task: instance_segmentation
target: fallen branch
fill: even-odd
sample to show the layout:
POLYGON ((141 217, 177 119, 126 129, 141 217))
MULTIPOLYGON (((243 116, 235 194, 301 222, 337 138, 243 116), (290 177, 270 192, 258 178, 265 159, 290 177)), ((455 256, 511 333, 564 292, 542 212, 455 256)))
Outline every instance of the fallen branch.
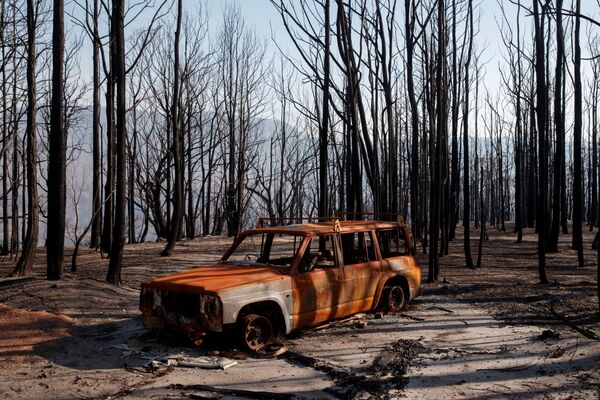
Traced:
MULTIPOLYGON (((255 391, 239 389, 218 387, 207 385, 198 384, 188 385, 178 385, 172 385, 171 388, 179 390, 190 391, 210 392, 224 395, 237 396, 254 399, 263 400, 298 400, 302 398, 294 394, 271 392, 261 391, 255 391)), ((204 399, 205 397, 195 394, 190 394, 187 398, 194 399, 204 399)))
POLYGON ((523 365, 510 367, 502 368, 480 368, 476 370, 478 371, 490 371, 509 372, 520 371, 528 369, 529 369, 536 364, 534 363, 531 363, 523 365))
MULTIPOLYGON (((98 397, 92 398, 88 398, 88 400, 113 400, 126 397, 134 393, 142 387, 146 385, 151 384, 159 378, 165 376, 173 370, 172 368, 166 368, 165 370, 158 372, 153 373, 153 376, 130 385, 124 388, 117 392, 110 395, 103 395, 98 397)), ((128 371, 131 372, 140 373, 140 371, 128 371)), ((129 367, 125 366, 126 370, 129 367)))
POLYGON ((454 311, 440 306, 431 306, 433 307, 429 307, 429 309, 436 309, 449 313, 454 313, 454 311))
POLYGON ((0 288, 7 288, 12 287, 19 286, 35 281, 35 277, 23 277, 21 278, 9 278, 0 280, 0 288))
POLYGON ((413 320, 418 321, 425 321, 425 319, 423 318, 413 316, 403 313, 401 313, 400 316, 403 317, 413 320))
POLYGON ((381 383, 360 375, 355 374, 344 368, 336 366, 332 364, 322 360, 290 351, 288 351, 280 357, 291 362, 305 366, 324 373, 330 377, 343 388, 349 387, 353 387, 372 393, 378 393, 381 389, 381 383))
POLYGON ((550 310, 553 315, 562 321, 567 325, 585 337, 592 340, 600 341, 600 337, 593 332, 587 329, 583 328, 579 326, 569 319, 556 311, 553 306, 550 306, 550 310))
POLYGON ((308 328, 304 330, 301 331, 304 333, 306 333, 318 331, 330 328, 330 327, 334 327, 359 319, 356 315, 350 317, 326 323, 310 328, 308 328))

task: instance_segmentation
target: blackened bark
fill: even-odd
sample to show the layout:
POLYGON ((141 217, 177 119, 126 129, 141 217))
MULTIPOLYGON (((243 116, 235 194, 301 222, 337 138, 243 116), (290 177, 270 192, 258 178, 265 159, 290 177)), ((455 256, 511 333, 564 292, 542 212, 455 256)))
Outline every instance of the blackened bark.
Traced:
POLYGON ((469 91, 470 67, 474 34, 473 13, 473 7, 472 0, 469 0, 468 12, 469 20, 469 46, 465 66, 465 78, 464 83, 465 87, 464 100, 463 125, 463 216, 464 238, 464 247, 466 264, 467 268, 473 268, 473 262, 471 252, 470 227, 470 216, 471 212, 470 205, 470 192, 469 137, 469 91))
POLYGON ((536 83, 536 94, 537 104, 536 111, 538 131, 538 148, 539 160, 538 183, 538 211, 536 221, 538 233, 538 249, 539 275, 541 283, 548 283, 546 272, 546 261, 545 257, 547 229, 546 225, 547 217, 547 162, 546 139, 547 99, 547 90, 545 76, 545 59, 544 32, 545 6, 543 7, 541 18, 539 13, 538 0, 533 0, 533 9, 535 28, 535 42, 536 52, 535 61, 536 83))
POLYGON ((438 7, 438 17, 437 26, 438 42, 435 79, 435 95, 436 99, 435 116, 430 116, 435 119, 435 137, 433 145, 435 149, 434 159, 431 161, 433 165, 433 177, 430 196, 430 210, 431 214, 430 237, 429 275, 428 281, 436 281, 439 276, 439 242, 440 236, 441 198, 443 194, 442 181, 442 153, 446 107, 444 92, 444 64, 446 56, 445 27, 445 0, 439 0, 438 7))
MULTIPOLYGON (((324 5, 324 50, 323 79, 322 118, 319 130, 319 203, 318 216, 321 218, 327 217, 329 213, 328 184, 328 141, 329 111, 330 69, 330 49, 331 45, 330 24, 330 0, 325 0, 324 5)), ((320 244, 321 251, 325 249, 325 242, 321 239, 320 244)))
MULTIPOLYGON (((2 245, 0 249, 0 255, 7 255, 9 252, 9 230, 8 207, 8 179, 9 175, 8 170, 8 161, 7 152, 8 134, 7 123, 8 119, 7 90, 7 83, 6 62, 1 62, 2 74, 2 141, 4 148, 1 155, 2 159, 2 218, 3 234, 2 245)), ((6 6, 6 2, 2 0, 0 14, 0 43, 4 43, 5 39, 4 30, 6 22, 5 18, 6 6)), ((2 46, 2 58, 4 61, 7 57, 7 46, 2 46)))
POLYGON ((562 10, 563 0, 557 0, 556 6, 557 10, 556 20, 557 26, 557 47, 556 60, 555 83, 554 112, 554 120, 556 143, 553 172, 554 176, 552 206, 552 223, 549 242, 547 248, 548 252, 557 252, 560 229, 561 209, 561 191, 562 165, 564 161, 564 122, 562 108, 563 95, 562 92, 562 79, 564 60, 564 38, 562 20, 562 10))
POLYGON ((573 249, 577 251, 579 269, 584 267, 583 245, 582 232, 582 185, 581 181, 582 177, 581 141, 582 133, 582 98, 581 75, 580 27, 581 23, 580 12, 580 0, 576 0, 576 11, 574 44, 575 48, 574 53, 574 99, 575 103, 574 108, 574 144, 573 148, 574 154, 573 199, 573 249))
POLYGON ((451 138, 452 142, 450 195, 449 202, 450 200, 449 231, 448 240, 454 240, 458 216, 459 207, 458 203, 459 197, 459 185, 460 173, 459 169, 458 140, 459 90, 459 67, 457 63, 457 56, 458 50, 456 32, 457 21, 456 14, 456 0, 452 0, 452 108, 452 115, 451 138))
POLYGON ((421 239, 418 199, 419 173, 420 168, 419 161, 419 125, 418 105, 415 92, 414 81, 414 69, 413 65, 414 55, 414 7, 411 9, 412 0, 405 0, 405 27, 406 49, 406 66, 407 88, 410 105, 411 119, 411 159, 410 182, 411 210, 411 215, 412 233, 414 237, 415 243, 421 239))
POLYGON ((120 285, 123 251, 125 240, 126 181, 126 106, 125 95, 126 91, 125 70, 124 27, 124 0, 113 0, 111 20, 111 38, 114 43, 115 50, 112 62, 112 68, 116 85, 116 171, 115 214, 110 251, 109 267, 106 279, 109 283, 120 285))
POLYGON ((180 98, 179 93, 179 74, 179 47, 181 27, 182 11, 182 0, 178 0, 177 25, 175 33, 174 48, 174 75, 171 122, 173 137, 173 144, 172 151, 174 163, 174 170, 175 174, 174 179, 173 214, 169 228, 166 247, 161 254, 163 256, 170 256, 180 233, 183 217, 184 210, 183 187, 183 168, 181 156, 182 141, 179 118, 179 102, 180 98))
POLYGON ((515 230, 517 234, 517 243, 521 243, 523 234, 523 169, 524 159, 523 154, 524 152, 523 147, 524 137, 521 96, 522 90, 521 88, 523 83, 522 64, 520 54, 521 50, 520 29, 520 15, 521 9, 519 0, 518 4, 516 25, 517 39, 517 55, 516 59, 517 65, 517 78, 515 81, 516 103, 516 133, 515 176, 515 230))
POLYGON ((483 167, 481 167, 480 176, 480 188, 479 192, 480 198, 480 236, 478 246, 478 250, 476 268, 481 268, 482 260, 483 242, 486 235, 486 213, 484 199, 484 190, 483 180, 484 176, 483 171, 483 167))
POLYGON ((94 0, 93 11, 93 56, 92 60, 93 64, 93 102, 92 109, 93 113, 92 118, 93 144, 93 176, 92 189, 93 205, 91 229, 90 242, 90 248, 96 248, 100 245, 100 241, 102 233, 102 214, 99 210, 102 208, 101 170, 101 152, 102 152, 100 140, 100 84, 99 51, 98 14, 99 10, 98 5, 98 0, 94 0))
POLYGON ((27 101, 28 99, 26 134, 27 147, 26 151, 27 159, 27 180, 29 184, 27 189, 28 209, 27 231, 24 239, 23 250, 12 275, 19 276, 29 275, 32 270, 37 247, 39 228, 38 204, 37 189, 37 149, 36 126, 36 115, 37 111, 36 102, 36 79, 35 75, 36 61, 36 47, 35 43, 36 29, 36 9, 35 0, 27 0, 27 101))
MULTIPOLYGON (((187 207, 186 230, 187 237, 190 239, 194 239, 196 235, 196 216, 197 214, 194 207, 193 190, 193 179, 194 173, 192 155, 192 130, 191 126, 192 112, 192 100, 189 98, 190 94, 189 81, 186 85, 188 93, 186 117, 187 150, 186 152, 187 160, 187 207)), ((204 187, 202 187, 200 196, 204 196, 204 187)), ((202 125, 202 121, 200 121, 200 125, 202 125)))
POLYGON ((63 270, 65 225, 66 194, 65 190, 66 178, 66 133, 64 123, 64 0, 54 0, 52 46, 52 61, 53 65, 52 78, 51 118, 48 142, 49 149, 48 166, 48 208, 47 231, 47 278, 51 280, 61 279, 63 270))
POLYGON ((114 71, 113 67, 115 55, 115 44, 113 40, 110 40, 109 49, 109 69, 106 75, 106 92, 105 94, 106 104, 106 173, 104 191, 104 217, 102 229, 101 244, 101 250, 106 253, 109 253, 111 248, 114 217, 115 163, 115 139, 114 108, 114 92, 115 86, 114 71))
POLYGON ((15 70, 13 73, 11 110, 12 126, 11 132, 13 149, 12 160, 11 211, 11 237, 10 254, 16 258, 18 253, 19 235, 19 211, 18 207, 19 187, 19 149, 18 130, 19 126, 18 105, 17 93, 18 83, 18 75, 16 71, 18 67, 16 46, 17 48, 17 37, 16 33, 17 17, 17 4, 13 1, 13 21, 12 26, 13 42, 12 44, 14 48, 12 58, 13 67, 15 70))

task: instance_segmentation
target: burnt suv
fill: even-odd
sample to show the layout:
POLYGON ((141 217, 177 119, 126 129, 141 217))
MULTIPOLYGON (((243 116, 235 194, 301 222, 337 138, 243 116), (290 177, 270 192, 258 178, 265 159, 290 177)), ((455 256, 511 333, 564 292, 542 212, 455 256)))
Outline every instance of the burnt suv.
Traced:
POLYGON ((400 310, 420 292, 420 269, 406 226, 400 222, 372 221, 334 221, 251 229, 240 234, 219 262, 213 266, 196 268, 143 283, 140 298, 140 308, 149 329, 158 330, 169 327, 185 333, 199 344, 205 334, 233 329, 239 334, 243 344, 252 350, 258 350, 270 341, 275 332, 288 333, 343 317, 380 308, 396 311, 400 310))

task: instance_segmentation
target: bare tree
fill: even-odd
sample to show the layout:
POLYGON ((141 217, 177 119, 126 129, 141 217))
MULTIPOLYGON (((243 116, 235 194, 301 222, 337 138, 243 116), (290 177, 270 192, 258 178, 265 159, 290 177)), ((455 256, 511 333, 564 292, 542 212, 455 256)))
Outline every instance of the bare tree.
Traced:
POLYGON ((562 94, 563 85, 562 81, 563 77, 564 63, 564 39, 562 15, 563 0, 557 0, 556 5, 556 22, 557 26, 556 33, 557 44, 555 78, 554 113, 554 122, 556 141, 553 172, 554 176, 552 199, 552 222, 547 250, 551 252, 557 252, 560 229, 561 215, 561 204, 562 172, 565 152, 564 148, 565 144, 565 128, 564 115, 562 111, 563 93, 562 94))
MULTIPOLYGON (((93 220, 94 214, 83 229, 80 226, 80 210, 81 198, 86 184, 85 173, 77 179, 78 165, 75 165, 72 170, 73 172, 70 176, 69 187, 67 191, 67 198, 71 207, 71 216, 72 224, 67 224, 66 232, 68 237, 74 246, 71 256, 71 272, 77 272, 77 259, 82 242, 90 230, 93 224, 93 220)), ((101 208, 97 208, 91 212, 94 213, 98 213, 101 208)))
POLYGON ((539 9, 538 0, 533 0, 533 11, 535 30, 535 57, 536 91, 537 106, 536 108, 538 135, 539 173, 538 174, 538 212, 536 221, 538 233, 538 256, 540 283, 549 283, 546 274, 546 258, 545 258, 547 235, 547 229, 546 225, 547 217, 547 135, 546 126, 547 114, 547 92, 545 68, 544 27, 548 2, 547 0, 543 6, 540 14, 539 9))
POLYGON ((100 50, 101 44, 99 36, 98 17, 99 19, 99 0, 93 0, 92 21, 92 41, 93 53, 92 57, 93 69, 93 118, 92 122, 93 140, 93 181, 92 185, 93 209, 90 244, 90 247, 95 248, 99 247, 102 234, 102 214, 101 210, 102 196, 101 156, 100 119, 101 108, 100 95, 101 91, 100 82, 100 50))
POLYGON ((48 212, 47 231, 51 233, 47 237, 46 243, 47 247, 47 278, 53 280, 61 279, 63 270, 65 226, 65 212, 66 136, 64 122, 64 100, 63 96, 64 84, 64 48, 65 44, 64 27, 64 0, 54 0, 53 16, 52 52, 53 56, 51 122, 51 129, 49 137, 48 182, 48 212))
POLYGON ((182 135, 180 127, 180 77, 179 52, 182 16, 182 0, 177 0, 177 11, 175 37, 174 43, 173 84, 173 91, 171 111, 171 116, 172 120, 171 124, 173 141, 172 154, 173 154, 175 178, 174 197, 174 206, 170 229, 168 234, 166 246, 162 253, 163 256, 170 256, 177 240, 180 234, 184 213, 183 172, 182 147, 182 135))
POLYGON ((575 49, 574 54, 574 132, 573 158, 574 166, 573 189, 573 249, 577 250, 579 269, 584 267, 583 245, 582 230, 582 186, 581 182, 582 178, 582 147, 582 99, 581 76, 581 58, 580 35, 581 19, 580 15, 581 5, 581 0, 576 0, 575 35, 573 40, 575 49))
MULTIPOLYGON (((7 46, 2 46, 1 52, 2 52, 1 72, 2 78, 2 145, 0 155, 2 158, 2 228, 3 237, 0 251, 0 255, 7 255, 9 252, 9 230, 8 207, 8 155, 8 129, 7 122, 8 118, 7 101, 7 86, 8 82, 7 71, 7 46)), ((7 15, 6 2, 2 1, 0 5, 0 42, 5 44, 5 31, 7 15)))
POLYGON ((123 254, 123 250, 125 242, 125 220, 126 198, 126 104, 125 94, 126 92, 125 71, 124 6, 124 0, 113 0, 111 20, 111 39, 114 43, 114 56, 111 63, 112 70, 116 84, 116 181, 115 214, 110 252, 110 260, 106 279, 109 283, 120 285, 123 254))
MULTIPOLYGON (((322 119, 319 128, 319 209, 318 216, 321 218, 327 217, 329 213, 328 184, 328 131, 330 115, 329 105, 331 74, 331 47, 330 24, 330 0, 325 0, 323 6, 324 22, 323 20, 324 42, 323 79, 322 100, 322 119)), ((320 250, 325 250, 325 242, 321 239, 320 244, 320 250)))
POLYGON ((469 30, 469 46, 467 52, 467 56, 465 64, 465 71, 464 84, 465 88, 464 97, 463 126, 463 215, 464 237, 464 246, 466 261, 466 266, 473 269, 473 262, 471 254, 470 227, 470 217, 471 213, 470 206, 470 201, 469 148, 469 101, 470 93, 469 89, 470 69, 474 36, 473 11, 473 5, 472 0, 469 0, 468 8, 469 30))
POLYGON ((39 229, 38 200, 37 189, 37 147, 36 124, 37 105, 36 82, 36 21, 37 9, 35 0, 27 0, 27 97, 28 101, 26 134, 27 140, 27 179, 28 183, 27 192, 28 215, 27 226, 27 231, 24 241, 23 250, 12 275, 23 276, 30 274, 32 269, 37 248, 39 229))

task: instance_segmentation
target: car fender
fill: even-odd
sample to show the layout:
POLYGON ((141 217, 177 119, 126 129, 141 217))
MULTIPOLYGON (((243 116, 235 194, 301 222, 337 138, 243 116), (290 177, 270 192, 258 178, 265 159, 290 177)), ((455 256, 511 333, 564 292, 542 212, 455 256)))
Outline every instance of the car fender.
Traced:
POLYGON ((387 281, 396 277, 401 276, 406 279, 409 287, 409 291, 408 295, 410 300, 418 296, 420 289, 420 269, 418 265, 418 261, 412 257, 403 257, 401 258, 384 260, 384 268, 382 268, 382 277, 376 298, 380 299, 381 294, 387 281))
POLYGON ((246 284, 224 290, 219 293, 223 307, 223 325, 236 323, 239 314, 243 307, 260 302, 271 301, 277 304, 281 311, 285 325, 286 334, 291 331, 292 323, 293 301, 291 279, 288 275, 278 279, 246 284))

